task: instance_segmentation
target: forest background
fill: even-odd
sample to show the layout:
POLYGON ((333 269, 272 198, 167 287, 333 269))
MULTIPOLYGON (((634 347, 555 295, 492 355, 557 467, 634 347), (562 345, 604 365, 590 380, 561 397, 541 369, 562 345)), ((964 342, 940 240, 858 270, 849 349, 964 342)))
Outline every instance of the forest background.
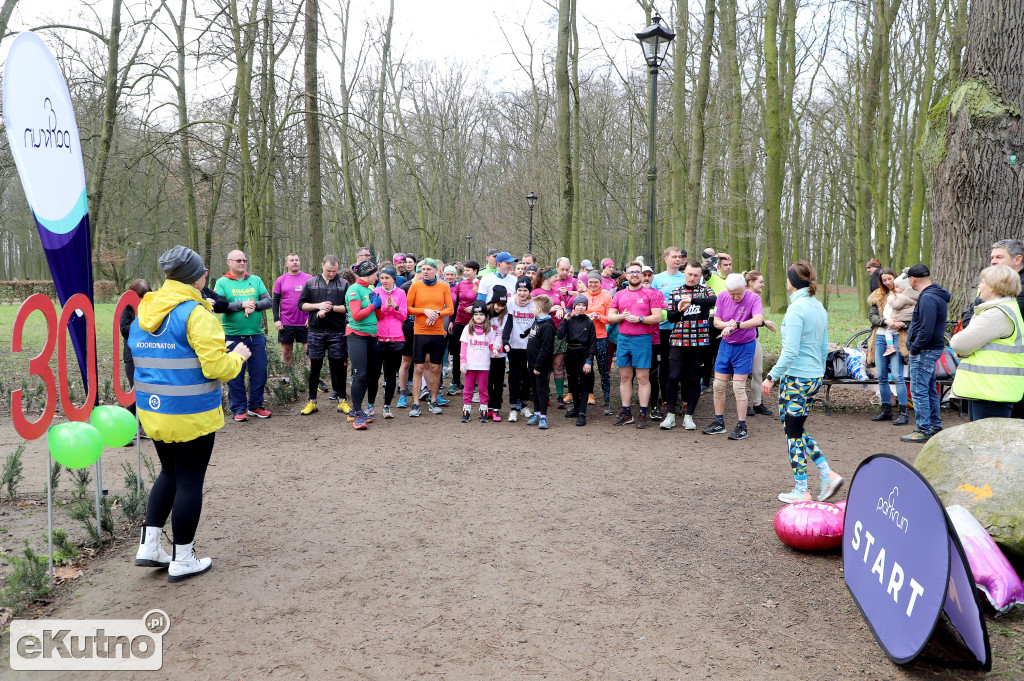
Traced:
MULTIPOLYGON (((1021 179, 1015 153, 1021 142, 1022 69, 1024 6, 993 0, 629 0, 490 3, 431 3, 430 16, 401 0, 116 0, 33 3, 3 0, 0 13, 5 48, 18 30, 37 30, 55 52, 75 101, 90 192, 95 275, 118 291, 138 275, 156 280, 156 255, 176 242, 190 245, 217 271, 230 248, 248 252, 250 270, 272 281, 288 252, 299 252, 309 272, 326 251, 350 256, 357 245, 369 245, 380 258, 404 250, 450 259, 481 258, 491 246, 521 253, 528 248, 529 191, 540 195, 533 217, 534 249, 542 260, 613 257, 617 262, 676 243, 694 254, 707 245, 732 253, 738 268, 768 271, 768 301, 775 311, 785 307, 782 267, 800 257, 817 265, 821 280, 866 291, 864 264, 870 256, 900 268, 923 260, 954 293, 955 306, 967 302, 991 240, 1021 234, 1021 179), (657 11, 676 35, 658 79, 656 214, 653 243, 646 242, 648 71, 635 37, 657 11), (984 187, 989 194, 1019 195, 988 222, 964 209, 984 187), (973 136, 983 127, 993 144, 981 151, 953 138, 959 117, 973 136), (973 178, 967 187, 948 167, 952 158, 973 178)), ((5 137, 0 144, 0 280, 50 278, 5 137)))

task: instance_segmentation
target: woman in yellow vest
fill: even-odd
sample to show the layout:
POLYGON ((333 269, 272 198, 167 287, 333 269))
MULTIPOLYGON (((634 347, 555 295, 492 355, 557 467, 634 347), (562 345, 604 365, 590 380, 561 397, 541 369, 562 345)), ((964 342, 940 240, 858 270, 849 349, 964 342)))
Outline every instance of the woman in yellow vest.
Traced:
POLYGON ((135 389, 137 409, 142 427, 154 442, 162 469, 150 492, 146 516, 135 565, 168 568, 168 581, 177 582, 211 569, 211 558, 196 558, 192 549, 201 511, 203 481, 212 454, 215 432, 224 426, 221 383, 236 377, 251 351, 241 342, 228 353, 222 324, 201 294, 209 273, 199 255, 186 247, 176 246, 159 257, 159 264, 167 279, 158 290, 145 295, 138 307, 138 315, 129 332, 128 342, 135 364, 135 389), (160 545, 160 533, 170 514, 172 523, 173 553, 169 556, 160 545))
POLYGON ((958 397, 969 399, 969 421, 995 417, 1010 418, 1012 406, 1024 397, 1024 323, 1016 298, 1022 289, 1019 274, 1007 265, 987 267, 982 271, 978 294, 981 303, 976 305, 971 325, 951 338, 950 346, 962 359, 957 369, 952 389, 958 397))

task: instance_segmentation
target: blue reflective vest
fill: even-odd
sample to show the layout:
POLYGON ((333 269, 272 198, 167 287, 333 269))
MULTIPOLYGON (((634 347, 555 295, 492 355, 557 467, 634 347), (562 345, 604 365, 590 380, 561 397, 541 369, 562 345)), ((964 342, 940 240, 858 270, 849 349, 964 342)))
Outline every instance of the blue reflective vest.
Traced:
POLYGON ((163 414, 197 414, 222 407, 221 381, 208 379, 203 374, 199 358, 188 341, 188 319, 197 302, 189 301, 176 306, 165 318, 154 334, 141 330, 138 317, 131 324, 128 342, 134 360, 136 404, 138 409, 163 414))

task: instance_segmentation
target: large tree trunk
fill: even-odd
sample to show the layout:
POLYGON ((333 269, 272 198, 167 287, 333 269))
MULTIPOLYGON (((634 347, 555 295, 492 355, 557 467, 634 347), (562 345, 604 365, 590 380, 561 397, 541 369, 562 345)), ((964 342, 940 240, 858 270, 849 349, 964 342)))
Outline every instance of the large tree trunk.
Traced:
POLYGON ((960 313, 973 298, 980 270, 987 263, 991 244, 998 239, 1024 237, 1024 177, 1020 166, 1024 159, 1024 127, 1020 116, 1024 105, 1024 34, 1019 30, 1024 23, 1024 4, 994 0, 975 0, 971 7, 961 77, 956 89, 932 110, 928 147, 942 156, 932 178, 931 214, 934 231, 932 277, 951 292, 950 317, 960 313))
POLYGON ((306 169, 307 179, 307 205, 311 256, 314 260, 322 255, 325 248, 323 226, 322 207, 321 156, 317 62, 318 39, 318 0, 306 0, 304 20, 304 71, 305 93, 306 169))
POLYGON ((380 195, 381 209, 385 235, 385 247, 388 257, 392 256, 395 251, 395 245, 392 233, 391 216, 391 199, 388 178, 389 171, 384 136, 384 120, 385 96, 387 81, 388 64, 390 59, 390 47, 394 13, 394 0, 391 0, 381 54, 380 78, 378 83, 377 104, 377 124, 376 139, 378 150, 378 190, 380 195))
POLYGON ((178 120, 179 131, 178 138, 181 161, 181 178, 185 194, 187 223, 189 238, 189 248, 199 252, 198 216, 193 179, 193 169, 189 144, 187 93, 186 88, 185 35, 185 26, 187 15, 188 0, 181 0, 179 14, 175 18, 168 5, 165 7, 175 29, 176 77, 175 89, 177 98, 178 120))
POLYGON ((671 190, 671 221, 673 228, 674 242, 694 254, 699 252, 696 233, 690 234, 685 231, 686 211, 686 177, 688 169, 687 148, 685 137, 685 131, 687 123, 687 110, 685 104, 686 80, 685 67, 688 51, 688 37, 689 13, 687 0, 676 0, 676 36, 672 64, 673 71, 672 92, 672 153, 669 161, 671 190))
MULTIPOLYGON (((783 239, 781 221, 782 195, 785 151, 782 136, 782 121, 781 117, 782 95, 780 88, 780 65, 778 41, 778 28, 781 0, 767 0, 764 25, 764 56, 766 73, 765 86, 764 142, 766 159, 764 221, 767 238, 767 254, 765 268, 772 273, 781 272, 783 267, 783 239)), ((770 307, 775 311, 784 310, 786 297, 783 279, 779 276, 768 276, 768 299, 770 307)))
POLYGON ((687 174, 686 231, 687 235, 695 234, 697 230, 702 186, 702 171, 704 166, 705 144, 705 118, 710 80, 711 56, 715 25, 716 5, 714 0, 705 0, 704 24, 702 36, 700 62, 696 90, 691 110, 691 145, 689 157, 689 169, 687 174))
POLYGON ((93 229, 91 235, 94 258, 97 254, 97 238, 103 228, 103 217, 102 213, 104 184, 116 122, 116 109, 118 94, 118 82, 121 24, 120 20, 121 0, 116 0, 112 3, 110 32, 107 40, 107 71, 104 88, 104 116, 92 180, 93 194, 89 202, 91 207, 93 229))
POLYGON ((556 129, 559 177, 558 250, 559 255, 571 253, 571 236, 574 195, 574 186, 571 153, 571 134, 569 60, 569 41, 573 20, 571 0, 559 0, 559 26, 555 70, 557 97, 556 129))

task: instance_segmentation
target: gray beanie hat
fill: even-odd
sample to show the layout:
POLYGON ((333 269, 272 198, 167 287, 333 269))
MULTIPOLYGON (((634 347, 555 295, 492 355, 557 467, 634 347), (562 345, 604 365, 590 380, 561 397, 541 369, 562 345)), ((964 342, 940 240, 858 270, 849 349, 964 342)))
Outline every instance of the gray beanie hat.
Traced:
POLYGON ((576 305, 580 305, 580 304, 589 306, 589 299, 584 294, 580 294, 574 297, 573 304, 574 309, 576 305))
POLYGON ((200 279, 208 271, 200 255, 186 247, 178 245, 162 254, 158 260, 158 264, 168 279, 191 285, 200 279))

